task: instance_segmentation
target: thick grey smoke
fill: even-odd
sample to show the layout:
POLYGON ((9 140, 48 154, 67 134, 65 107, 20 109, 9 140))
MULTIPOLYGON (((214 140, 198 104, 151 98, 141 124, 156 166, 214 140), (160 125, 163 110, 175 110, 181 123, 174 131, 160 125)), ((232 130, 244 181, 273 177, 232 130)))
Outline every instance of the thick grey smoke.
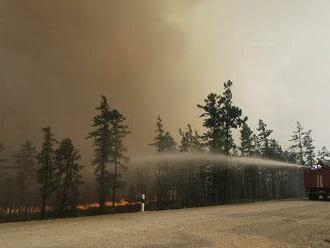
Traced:
POLYGON ((40 128, 47 125, 52 126, 59 137, 69 136, 79 144, 83 153, 88 153, 91 147, 83 140, 87 135, 96 104, 101 93, 108 96, 111 103, 126 115, 133 134, 128 141, 131 153, 143 153, 148 151, 148 143, 151 139, 155 118, 158 113, 166 113, 176 109, 176 116, 167 116, 168 122, 176 118, 184 119, 181 95, 186 91, 181 82, 192 82, 196 80, 191 73, 195 67, 186 57, 186 38, 180 21, 175 17, 187 15, 196 5, 195 1, 157 0, 78 0, 33 0, 29 1, 13 0, 0 0, 0 112, 1 116, 0 127, 0 140, 12 150, 26 139, 40 141, 40 128))

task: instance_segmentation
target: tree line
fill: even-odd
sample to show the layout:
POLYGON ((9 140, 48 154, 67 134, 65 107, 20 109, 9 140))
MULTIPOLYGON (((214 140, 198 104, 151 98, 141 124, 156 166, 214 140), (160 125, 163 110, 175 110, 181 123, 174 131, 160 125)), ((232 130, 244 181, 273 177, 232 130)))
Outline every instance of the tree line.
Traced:
POLYGON ((316 154, 314 143, 312 136, 312 130, 305 130, 300 122, 297 122, 297 126, 290 138, 291 146, 287 149, 283 149, 279 142, 273 136, 273 131, 264 120, 259 119, 256 131, 252 130, 248 123, 248 116, 243 114, 242 109, 233 103, 233 99, 232 90, 233 82, 229 81, 224 83, 224 89, 222 93, 211 93, 204 99, 204 103, 196 105, 201 111, 202 124, 206 131, 202 134, 192 128, 189 123, 185 129, 179 129, 180 140, 179 145, 175 142, 170 133, 164 130, 162 119, 158 115, 153 144, 156 152, 171 152, 175 151, 180 152, 209 152, 233 156, 253 157, 270 159, 288 162, 308 166, 312 166, 318 162, 329 163, 330 152, 326 147, 322 147, 320 151, 316 154), (239 130, 240 134, 240 143, 236 144, 233 135, 233 130, 239 130))
MULTIPOLYGON (((156 165, 157 171, 152 175, 142 167, 129 172, 127 150, 124 140, 130 133, 125 116, 110 105, 107 98, 102 95, 91 125, 91 130, 86 139, 93 141, 94 153, 93 161, 96 187, 95 191, 88 185, 83 185, 81 155, 70 138, 58 141, 50 126, 42 129, 43 141, 39 152, 31 141, 26 141, 15 156, 15 166, 5 166, 6 159, 2 155, 5 148, 0 144, 1 183, 0 198, 0 216, 19 215, 34 212, 33 218, 47 218, 50 212, 56 216, 70 216, 77 212, 77 207, 88 199, 97 201, 98 213, 105 213, 110 201, 115 208, 119 193, 135 203, 137 193, 149 192, 149 199, 157 203, 159 208, 170 199, 195 205, 206 203, 222 203, 231 202, 241 199, 266 199, 293 196, 292 187, 300 173, 296 169, 270 168, 264 169, 252 164, 244 168, 240 166, 232 167, 224 165, 201 162, 198 166, 193 166, 189 163, 179 168, 174 167, 168 162, 164 161, 156 165)), ((290 138, 291 146, 286 151, 273 136, 273 131, 262 119, 254 132, 248 124, 248 116, 244 115, 242 109, 234 104, 232 92, 233 81, 226 81, 222 93, 211 93, 197 107, 201 112, 200 116, 205 132, 200 133, 189 124, 184 128, 177 131, 181 139, 177 143, 171 133, 165 130, 161 116, 157 117, 153 140, 151 144, 157 153, 169 153, 182 154, 188 152, 221 154, 225 156, 263 158, 311 166, 317 162, 329 163, 329 151, 324 146, 316 156, 311 130, 305 131, 300 121, 290 138), (233 133, 236 129, 240 132, 240 141, 237 145, 233 133)))

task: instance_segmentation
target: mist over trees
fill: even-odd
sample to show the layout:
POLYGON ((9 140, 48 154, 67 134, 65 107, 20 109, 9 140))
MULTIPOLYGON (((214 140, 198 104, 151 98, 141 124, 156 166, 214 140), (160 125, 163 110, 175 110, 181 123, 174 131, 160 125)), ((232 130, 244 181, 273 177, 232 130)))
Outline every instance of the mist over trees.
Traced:
POLYGON ((186 127, 178 129, 178 142, 165 127, 161 116, 157 116, 151 144, 159 159, 138 165, 129 162, 125 140, 130 133, 124 114, 112 107, 105 96, 101 96, 91 123, 91 130, 85 139, 93 141, 94 155, 91 163, 94 167, 95 180, 84 180, 82 173, 84 167, 89 166, 81 164, 82 155, 69 137, 58 141, 50 127, 42 128, 43 139, 39 151, 31 141, 24 142, 13 157, 4 156, 4 147, 0 142, 0 221, 21 220, 109 213, 119 211, 138 211, 139 194, 143 193, 147 195, 147 209, 160 209, 232 203, 259 200, 276 199, 303 196, 303 189, 301 184, 302 170, 298 167, 276 166, 262 167, 262 159, 272 160, 276 164, 291 163, 312 167, 315 163, 326 164, 330 163, 330 154, 326 146, 316 153, 311 129, 306 131, 301 123, 297 121, 297 126, 289 139, 291 145, 285 150, 274 136, 275 132, 271 129, 266 121, 259 119, 256 129, 250 128, 248 114, 235 104, 232 92, 233 82, 226 81, 221 92, 208 94, 203 103, 197 105, 203 127, 203 132, 196 130, 188 123, 186 127), (188 159, 195 154, 203 154, 207 156, 220 156, 218 161, 204 156, 197 159, 188 159), (250 159, 248 163, 242 163, 246 158, 250 159), (167 159, 168 154, 175 157, 167 159), (177 155, 182 160, 175 160, 177 155))

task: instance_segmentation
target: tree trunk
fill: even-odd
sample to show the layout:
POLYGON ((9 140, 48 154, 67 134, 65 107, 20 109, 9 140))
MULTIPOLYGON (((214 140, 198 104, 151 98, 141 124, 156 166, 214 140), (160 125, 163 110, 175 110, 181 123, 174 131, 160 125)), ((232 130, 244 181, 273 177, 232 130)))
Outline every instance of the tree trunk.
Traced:
POLYGON ((44 219, 45 217, 46 204, 47 198, 45 195, 43 195, 42 200, 41 213, 40 211, 41 215, 41 219, 44 219))
POLYGON ((115 207, 116 199, 117 182, 118 171, 117 164, 118 147, 117 142, 115 145, 114 163, 114 180, 112 194, 113 192, 112 199, 112 206, 115 207))
POLYGON ((103 162, 101 169, 100 180, 99 198, 99 213, 103 213, 103 212, 105 208, 105 197, 104 180, 104 173, 105 167, 103 162))

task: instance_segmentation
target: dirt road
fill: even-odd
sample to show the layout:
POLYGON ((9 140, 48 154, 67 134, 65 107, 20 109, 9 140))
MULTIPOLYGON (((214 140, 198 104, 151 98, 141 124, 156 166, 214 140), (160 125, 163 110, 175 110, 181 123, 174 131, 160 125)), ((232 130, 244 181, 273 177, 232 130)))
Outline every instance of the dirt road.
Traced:
POLYGON ((94 247, 141 247, 149 248, 172 247, 311 247, 330 247, 330 202, 292 201, 276 201, 268 202, 200 208, 130 214, 125 214, 57 220, 33 222, 0 224, 0 248, 67 248, 75 247, 79 248, 94 247))

